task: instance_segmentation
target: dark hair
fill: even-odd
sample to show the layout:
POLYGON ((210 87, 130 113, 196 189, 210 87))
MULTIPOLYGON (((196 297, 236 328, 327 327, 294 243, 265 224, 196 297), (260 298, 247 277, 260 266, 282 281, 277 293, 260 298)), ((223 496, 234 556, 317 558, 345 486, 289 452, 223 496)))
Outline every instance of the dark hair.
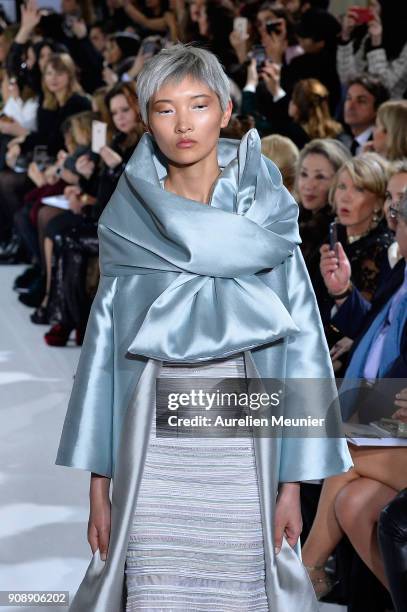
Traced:
POLYGON ((305 5, 309 5, 309 8, 315 8, 323 10, 329 10, 330 0, 301 0, 301 8, 305 5))
POLYGON ((100 29, 104 34, 108 34, 108 28, 106 22, 99 20, 94 22, 89 26, 89 30, 96 28, 100 29))
POLYGON ((261 11, 268 11, 273 12, 277 19, 282 19, 286 22, 287 41, 290 46, 298 44, 295 28, 295 23, 293 18, 290 12, 285 8, 281 6, 276 5, 271 2, 264 2, 257 8, 257 13, 261 11))
POLYGON ((375 110, 383 103, 390 99, 390 94, 388 89, 382 82, 378 76, 372 75, 367 73, 363 73, 349 80, 348 85, 348 89, 353 85, 360 85, 370 93, 374 98, 374 104, 375 110))
POLYGON ((105 104, 110 111, 110 103, 113 98, 119 95, 124 95, 132 108, 138 112, 138 101, 136 91, 136 86, 134 81, 130 81, 126 82, 119 82, 114 85, 108 92, 105 97, 105 104))

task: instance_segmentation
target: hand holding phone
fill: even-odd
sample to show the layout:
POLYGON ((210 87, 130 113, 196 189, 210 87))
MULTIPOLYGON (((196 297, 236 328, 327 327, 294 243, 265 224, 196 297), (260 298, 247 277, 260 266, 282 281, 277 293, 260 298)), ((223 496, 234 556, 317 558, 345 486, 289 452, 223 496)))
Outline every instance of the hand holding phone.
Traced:
POLYGON ((246 40, 248 32, 248 19, 244 17, 236 17, 234 20, 233 29, 238 33, 241 40, 246 40))
POLYGON ((92 152, 99 154, 100 153, 100 149, 106 145, 107 135, 107 124, 101 121, 93 120, 92 123, 92 152))
POLYGON ((252 57, 256 60, 256 63, 257 71, 259 71, 265 66, 266 56, 265 48, 261 45, 255 45, 252 47, 252 51, 251 53, 252 57))
POLYGON ((374 15, 371 8, 360 7, 356 6, 355 7, 351 7, 350 11, 355 19, 356 25, 361 25, 369 23, 370 21, 374 19, 374 15))
POLYGON ((338 226, 337 222, 334 221, 329 224, 329 237, 330 249, 336 253, 337 253, 338 231, 338 226))

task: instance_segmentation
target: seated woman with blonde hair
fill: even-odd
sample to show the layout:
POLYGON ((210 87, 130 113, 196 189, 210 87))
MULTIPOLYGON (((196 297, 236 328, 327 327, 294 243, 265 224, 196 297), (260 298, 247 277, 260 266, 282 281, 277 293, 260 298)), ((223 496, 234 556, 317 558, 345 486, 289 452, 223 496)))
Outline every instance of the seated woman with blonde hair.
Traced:
POLYGON ((369 144, 374 151, 390 161, 400 160, 407 157, 407 100, 389 100, 381 105, 378 110, 376 118, 376 124, 373 131, 373 141, 369 144))
POLYGON ((295 186, 296 171, 299 155, 298 147, 287 137, 276 134, 272 134, 261 139, 261 145, 262 153, 276 164, 282 175, 283 179, 283 184, 292 194, 295 186))

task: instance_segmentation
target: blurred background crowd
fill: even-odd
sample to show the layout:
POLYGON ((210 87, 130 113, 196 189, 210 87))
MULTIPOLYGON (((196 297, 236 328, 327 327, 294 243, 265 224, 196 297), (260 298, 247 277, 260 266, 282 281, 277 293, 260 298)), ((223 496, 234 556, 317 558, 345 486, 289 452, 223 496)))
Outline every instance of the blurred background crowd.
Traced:
MULTIPOLYGON (((15 22, 0 10, 0 264, 26 263, 28 268, 13 281, 18 300, 30 308, 31 323, 49 326, 43 338, 49 346, 81 345, 99 276, 97 222, 144 130, 138 111, 137 76, 148 57, 179 41, 203 46, 217 55, 231 81, 234 114, 222 137, 240 139, 247 130, 255 126, 261 135, 263 153, 278 165, 286 186, 300 204, 301 247, 316 295, 337 377, 362 379, 368 389, 377 378, 407 379, 407 99, 407 3, 396 0, 374 0, 358 4, 320 0, 138 0, 62 0, 57 10, 29 0, 17 7, 15 22)), ((406 512, 405 482, 400 475, 405 458, 375 458, 378 469, 386 462, 386 475, 376 479, 389 490, 373 499, 368 489, 361 507, 352 506, 356 495, 343 495, 335 510, 339 537, 325 543, 324 553, 314 555, 322 540, 311 533, 306 554, 322 597, 348 605, 349 612, 383 612, 388 609, 407 610, 405 523, 404 528, 404 554, 385 547, 386 531, 401 503, 406 512), (339 541, 346 550, 336 554, 337 584, 330 583, 323 568, 339 541), (399 561, 396 577, 384 562, 389 557, 399 561), (379 523, 383 542, 374 541, 379 523), (392 480, 387 474, 396 472, 401 477, 392 480)), ((407 421, 407 389, 401 384, 391 412, 398 419, 407 421)), ((333 503, 327 492, 316 518, 326 527, 333 503)), ((304 533, 304 540, 314 520, 316 507, 308 511, 312 518, 304 533)), ((309 509, 314 503, 305 490, 303 503, 309 509)), ((349 405, 343 418, 351 417, 354 409, 349 405)))

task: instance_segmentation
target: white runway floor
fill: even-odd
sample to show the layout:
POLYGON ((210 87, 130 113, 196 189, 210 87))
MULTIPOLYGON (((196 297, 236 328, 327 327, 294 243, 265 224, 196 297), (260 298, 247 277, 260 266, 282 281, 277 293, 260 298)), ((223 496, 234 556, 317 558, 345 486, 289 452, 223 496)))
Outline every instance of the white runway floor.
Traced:
MULTIPOLYGON (((47 347, 42 336, 49 326, 33 325, 28 318, 32 310, 21 304, 12 288, 14 279, 24 266, 0 266, 0 541, 0 591, 24 590, 69 591, 72 598, 82 578, 91 557, 87 536, 89 472, 56 466, 54 462, 73 378, 80 350, 72 344, 65 348, 47 347)), ((1 606, 0 610, 12 612, 24 612, 39 610, 38 606, 1 606)), ((346 608, 322 603, 320 612, 343 612, 346 608)), ((47 605, 44 610, 58 612, 67 608, 47 605)))

